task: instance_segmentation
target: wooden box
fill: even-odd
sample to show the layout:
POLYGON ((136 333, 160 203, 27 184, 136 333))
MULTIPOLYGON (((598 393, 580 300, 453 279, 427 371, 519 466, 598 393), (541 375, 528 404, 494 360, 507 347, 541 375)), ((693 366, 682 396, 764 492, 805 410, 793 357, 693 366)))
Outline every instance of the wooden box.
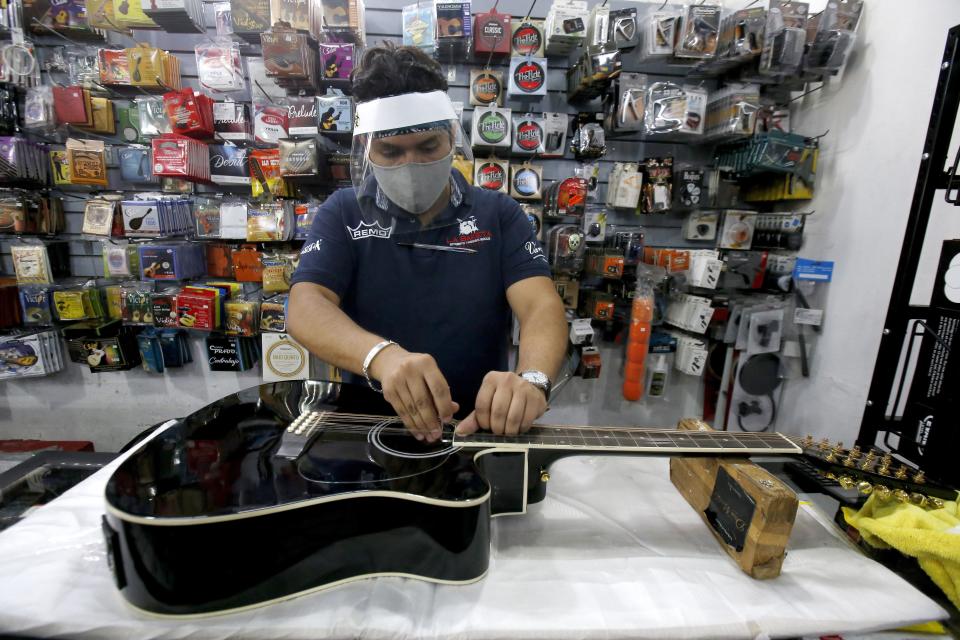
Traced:
MULTIPOLYGON (((758 579, 772 578, 779 575, 797 510, 798 500, 796 494, 780 480, 744 457, 726 456, 676 456, 670 460, 670 479, 681 494, 700 516, 724 549, 746 574, 758 579)), ((700 421, 687 419, 680 422, 677 428, 685 430, 703 430, 712 428, 700 421)))

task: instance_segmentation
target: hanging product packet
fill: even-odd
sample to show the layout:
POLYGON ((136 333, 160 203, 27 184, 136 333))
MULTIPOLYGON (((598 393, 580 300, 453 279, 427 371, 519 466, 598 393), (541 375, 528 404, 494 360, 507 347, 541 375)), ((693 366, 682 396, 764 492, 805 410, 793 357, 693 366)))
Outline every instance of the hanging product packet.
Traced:
POLYGON ((342 91, 338 89, 328 89, 327 93, 316 97, 317 103, 318 125, 321 133, 332 134, 352 133, 353 129, 353 102, 351 97, 343 95, 342 91))
POLYGON ((292 195, 290 187, 280 174, 280 157, 279 148, 271 149, 254 149, 250 151, 251 189, 253 197, 258 198, 268 194, 277 197, 292 195))
POLYGON ((217 102, 213 104, 214 133, 215 137, 220 140, 243 143, 253 143, 253 125, 250 113, 249 103, 243 102, 235 102, 231 100, 217 102))
POLYGON ((80 140, 68 137, 66 144, 72 184, 81 184, 107 187, 108 181, 105 153, 105 146, 102 141, 88 140, 80 140))
POLYGON ((243 91, 246 87, 240 51, 239 44, 228 39, 218 39, 213 41, 200 43, 195 46, 195 54, 198 74, 201 86, 205 89, 216 92, 226 92, 243 91))
POLYGON ((254 135, 255 141, 258 145, 275 146, 281 138, 288 137, 288 111, 286 107, 266 101, 254 100, 254 135))
POLYGON ((284 177, 293 177, 316 176, 318 172, 318 147, 316 139, 296 140, 282 138, 279 142, 280 166, 279 164, 280 175, 284 177))
POLYGON ((513 141, 512 152, 518 154, 538 155, 543 153, 544 149, 545 135, 544 126, 545 122, 543 116, 532 114, 513 115, 513 141))

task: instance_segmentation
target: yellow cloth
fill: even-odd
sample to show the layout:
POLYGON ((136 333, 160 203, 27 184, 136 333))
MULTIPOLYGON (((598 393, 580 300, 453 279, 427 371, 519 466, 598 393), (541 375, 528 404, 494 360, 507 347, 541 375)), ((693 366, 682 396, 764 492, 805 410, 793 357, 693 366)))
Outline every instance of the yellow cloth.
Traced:
POLYGON ((873 494, 859 511, 844 506, 843 511, 846 522, 859 530, 865 541, 872 546, 880 548, 894 548, 904 554, 917 558, 921 567, 956 607, 960 607, 960 520, 957 501, 945 501, 942 509, 928 510, 909 503, 901 503, 894 500, 881 501, 873 494))

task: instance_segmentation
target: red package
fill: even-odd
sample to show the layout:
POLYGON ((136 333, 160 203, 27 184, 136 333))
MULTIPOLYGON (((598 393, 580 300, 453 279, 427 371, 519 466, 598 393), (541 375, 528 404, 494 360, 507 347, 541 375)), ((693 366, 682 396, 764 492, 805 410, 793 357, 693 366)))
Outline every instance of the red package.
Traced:
POLYGON ((164 104, 174 133, 180 134, 195 138, 213 138, 213 129, 212 100, 203 94, 195 93, 193 89, 187 88, 179 91, 164 93, 164 104))
POLYGON ((177 296, 177 311, 179 326, 187 328, 206 330, 217 329, 216 318, 217 293, 213 290, 194 287, 185 287, 177 296))
POLYGON ((152 140, 154 174, 158 176, 183 178, 188 180, 209 182, 210 178, 209 157, 209 148, 207 144, 199 142, 189 137, 175 134, 165 134, 152 140))

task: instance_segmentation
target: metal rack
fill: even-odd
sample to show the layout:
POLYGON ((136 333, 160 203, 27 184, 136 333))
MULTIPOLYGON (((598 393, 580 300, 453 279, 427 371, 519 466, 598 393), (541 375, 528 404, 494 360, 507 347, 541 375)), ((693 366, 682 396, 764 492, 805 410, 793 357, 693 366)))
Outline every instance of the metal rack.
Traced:
POLYGON ((956 398, 960 372, 955 360, 944 382, 944 391, 936 401, 933 414, 924 418, 910 395, 911 376, 906 370, 924 341, 940 343, 948 356, 952 350, 954 359, 960 356, 960 346, 943 341, 934 328, 934 320, 941 316, 935 307, 910 305, 910 302, 933 204, 938 192, 943 190, 946 202, 960 206, 960 178, 956 175, 960 157, 960 148, 951 170, 943 171, 947 163, 951 138, 960 107, 960 24, 949 30, 920 163, 920 167, 878 352, 857 442, 863 448, 882 445, 906 461, 926 470, 928 474, 953 486, 960 486, 960 470, 950 456, 960 441, 960 399, 956 398))

